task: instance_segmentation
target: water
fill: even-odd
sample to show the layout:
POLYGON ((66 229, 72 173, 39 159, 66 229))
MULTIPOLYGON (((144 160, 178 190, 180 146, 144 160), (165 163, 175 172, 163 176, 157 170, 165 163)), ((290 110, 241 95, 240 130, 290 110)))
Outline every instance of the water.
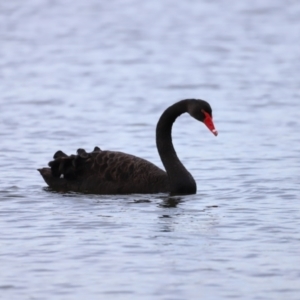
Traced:
POLYGON ((300 23, 299 18, 300 6, 298 1, 234 1, 230 4, 217 1, 108 1, 54 1, 32 0, 24 2, 13 0, 0 3, 0 112, 1 127, 0 162, 1 173, 0 190, 0 263, 0 299, 7 299, 213 299, 300 299, 300 262, 299 161, 300 62, 299 41, 300 23), (122 151, 143 157, 162 167, 155 145, 155 125, 162 111, 177 100, 194 97, 209 100, 219 134, 216 139, 205 127, 186 115, 180 117, 174 126, 173 139, 177 153, 198 182, 198 194, 189 196, 147 195, 106 196, 50 193, 36 169, 47 165, 55 151, 60 149, 70 154, 80 147, 90 151, 95 145, 105 149, 122 151))

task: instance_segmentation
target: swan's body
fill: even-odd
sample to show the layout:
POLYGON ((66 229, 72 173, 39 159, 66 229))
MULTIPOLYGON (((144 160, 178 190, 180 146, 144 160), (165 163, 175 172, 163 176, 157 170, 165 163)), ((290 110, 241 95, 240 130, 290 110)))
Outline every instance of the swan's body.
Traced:
POLYGON ((79 149, 79 154, 68 156, 61 152, 57 152, 56 159, 50 163, 51 168, 43 168, 40 171, 46 182, 52 189, 63 191, 74 191, 99 194, 119 194, 142 193, 151 193, 168 192, 169 190, 167 173, 157 167, 153 164, 145 160, 135 156, 120 152, 110 151, 103 151, 96 149, 97 150, 87 154, 83 149, 79 149), (61 174, 63 174, 63 178, 60 178, 61 174), (52 172, 58 172, 57 174, 52 172))
POLYGON ((52 188, 59 191, 73 191, 86 193, 105 194, 153 193, 168 192, 175 194, 192 194, 196 193, 196 183, 193 177, 186 169, 179 160, 172 144, 171 129, 176 118, 183 113, 187 112, 196 119, 205 123, 210 130, 217 136, 217 133, 212 122, 212 112, 208 103, 202 100, 187 99, 176 103, 165 110, 158 122, 156 130, 156 140, 158 151, 167 172, 162 170, 150 162, 141 158, 121 152, 109 151, 103 151, 96 147, 93 152, 87 153, 82 149, 77 150, 77 155, 72 155, 68 156, 61 151, 56 152, 54 156, 54 160, 49 163, 50 168, 44 168, 39 170, 45 181, 52 188))

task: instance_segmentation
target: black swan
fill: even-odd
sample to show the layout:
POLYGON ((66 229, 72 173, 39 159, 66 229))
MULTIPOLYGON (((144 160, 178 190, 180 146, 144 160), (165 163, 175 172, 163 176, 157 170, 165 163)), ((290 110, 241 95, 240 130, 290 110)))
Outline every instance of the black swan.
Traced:
POLYGON ((209 104, 205 100, 187 99, 178 102, 167 108, 161 116, 157 124, 156 131, 156 143, 158 151, 166 172, 156 166, 147 160, 125 153, 113 151, 103 151, 96 147, 90 154, 82 149, 77 149, 77 155, 72 155, 68 156, 61 151, 57 151, 54 155, 54 160, 49 162, 50 168, 43 168, 38 170, 48 185, 54 190, 63 192, 70 191, 98 194, 119 194, 142 193, 163 193, 168 192, 173 195, 188 194, 195 194, 197 189, 195 180, 183 165, 177 156, 173 146, 171 134, 172 126, 177 117, 186 112, 188 112, 195 119, 204 123, 216 137, 218 133, 215 128, 212 119, 212 110, 209 104))

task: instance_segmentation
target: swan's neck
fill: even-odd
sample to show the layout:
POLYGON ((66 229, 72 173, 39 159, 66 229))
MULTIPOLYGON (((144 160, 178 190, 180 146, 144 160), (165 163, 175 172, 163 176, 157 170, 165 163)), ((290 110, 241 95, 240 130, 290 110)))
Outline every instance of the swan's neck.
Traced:
POLYGON ((158 150, 160 156, 169 178, 170 190, 171 194, 192 194, 196 193, 196 183, 192 176, 183 165, 179 159, 175 151, 172 141, 171 130, 172 132, 172 126, 177 117, 186 112, 187 112, 188 100, 184 100, 179 102, 178 102, 166 109, 160 118, 157 125, 156 130, 156 142, 158 150))

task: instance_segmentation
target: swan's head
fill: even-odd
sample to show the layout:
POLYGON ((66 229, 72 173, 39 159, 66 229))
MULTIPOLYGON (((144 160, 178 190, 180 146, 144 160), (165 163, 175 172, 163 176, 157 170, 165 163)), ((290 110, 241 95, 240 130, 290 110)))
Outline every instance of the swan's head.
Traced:
POLYGON ((212 112, 212 110, 210 106, 206 101, 202 100, 189 100, 188 103, 188 113, 194 118, 199 121, 203 122, 214 135, 217 136, 218 132, 215 128, 213 121, 212 112))

